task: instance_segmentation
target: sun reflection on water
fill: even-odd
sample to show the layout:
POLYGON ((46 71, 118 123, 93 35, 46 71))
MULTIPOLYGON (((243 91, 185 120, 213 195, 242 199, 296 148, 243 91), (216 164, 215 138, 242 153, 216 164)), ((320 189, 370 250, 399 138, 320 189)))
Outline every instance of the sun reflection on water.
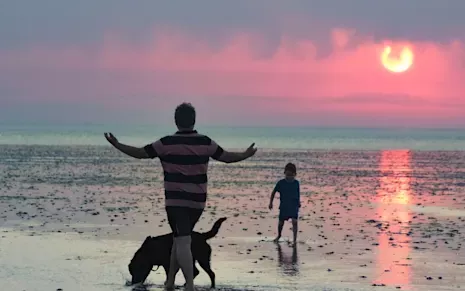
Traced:
POLYGON ((379 249, 377 260, 377 275, 374 284, 384 284, 390 286, 402 286, 402 289, 410 289, 411 271, 409 253, 410 255, 410 242, 409 231, 410 215, 408 208, 412 198, 411 187, 411 152, 406 150, 397 150, 395 151, 384 151, 381 153, 380 168, 381 176, 377 193, 378 207, 377 211, 381 221, 380 229, 378 237, 379 249))

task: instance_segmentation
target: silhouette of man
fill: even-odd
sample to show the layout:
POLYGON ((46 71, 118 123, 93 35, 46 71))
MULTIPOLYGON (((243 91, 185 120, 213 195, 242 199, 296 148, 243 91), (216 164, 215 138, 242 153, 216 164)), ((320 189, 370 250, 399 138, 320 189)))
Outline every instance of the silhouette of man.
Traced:
POLYGON ((181 103, 175 110, 174 118, 178 131, 143 147, 134 147, 120 143, 112 133, 105 133, 106 138, 115 148, 129 156, 140 159, 160 158, 164 173, 165 207, 169 224, 174 234, 170 268, 165 286, 169 290, 173 290, 175 285, 175 277, 180 267, 186 280, 186 290, 191 291, 195 290, 193 282, 193 262, 191 250, 191 234, 205 207, 207 195, 207 177, 208 163, 210 158, 226 163, 232 163, 242 161, 253 156, 257 150, 254 143, 242 152, 230 152, 225 150, 208 136, 200 134, 195 130, 196 112, 194 107, 189 103, 181 103))

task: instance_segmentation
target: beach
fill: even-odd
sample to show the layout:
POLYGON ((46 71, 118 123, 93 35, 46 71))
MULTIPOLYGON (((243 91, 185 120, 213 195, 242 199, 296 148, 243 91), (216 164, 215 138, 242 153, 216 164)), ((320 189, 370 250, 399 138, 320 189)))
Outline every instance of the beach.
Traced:
MULTIPOLYGON (((217 236, 209 241, 213 249, 212 267, 216 274, 217 290, 380 290, 460 290, 465 288, 465 251, 463 247, 465 219, 465 152, 399 149, 338 150, 262 149, 253 159, 235 164, 210 163, 208 206, 195 230, 206 232, 219 217, 228 217, 217 236), (278 245, 271 242, 276 234, 278 200, 273 211, 267 209, 270 193, 276 181, 282 178, 282 169, 286 162, 296 162, 301 188, 302 207, 300 214, 298 245, 294 250, 287 242, 292 236, 290 222, 285 225, 282 242, 278 245)), ((170 232, 165 217, 161 166, 159 160, 133 160, 108 146, 96 145, 30 145, 0 145, 0 279, 2 290, 132 290, 124 284, 130 279, 127 264, 146 236, 154 236, 170 232)), ((162 268, 151 273, 146 283, 149 290, 161 290, 165 276, 162 268)), ((209 277, 201 270, 195 282, 203 291, 209 288, 209 277)), ((183 279, 179 272, 177 284, 182 285, 183 279)))

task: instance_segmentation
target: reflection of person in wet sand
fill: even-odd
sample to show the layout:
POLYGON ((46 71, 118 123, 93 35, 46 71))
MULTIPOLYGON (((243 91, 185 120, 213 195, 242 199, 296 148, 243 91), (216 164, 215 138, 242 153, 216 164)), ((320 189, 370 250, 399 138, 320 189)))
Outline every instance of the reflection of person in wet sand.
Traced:
POLYGON ((292 256, 290 256, 283 252, 282 248, 280 244, 277 244, 278 256, 278 264, 279 266, 282 270, 284 274, 292 276, 298 275, 299 271, 298 261, 297 246, 295 243, 292 247, 292 256))

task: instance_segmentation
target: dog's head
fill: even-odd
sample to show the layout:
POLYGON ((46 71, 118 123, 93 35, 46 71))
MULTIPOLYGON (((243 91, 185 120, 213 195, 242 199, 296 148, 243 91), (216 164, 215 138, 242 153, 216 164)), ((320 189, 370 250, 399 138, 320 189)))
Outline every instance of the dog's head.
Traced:
POLYGON ((131 275, 131 283, 134 284, 143 283, 151 272, 153 265, 153 259, 152 261, 153 256, 152 252, 153 248, 152 246, 154 242, 154 238, 148 236, 145 240, 141 246, 136 252, 133 257, 128 266, 129 272, 131 275))

